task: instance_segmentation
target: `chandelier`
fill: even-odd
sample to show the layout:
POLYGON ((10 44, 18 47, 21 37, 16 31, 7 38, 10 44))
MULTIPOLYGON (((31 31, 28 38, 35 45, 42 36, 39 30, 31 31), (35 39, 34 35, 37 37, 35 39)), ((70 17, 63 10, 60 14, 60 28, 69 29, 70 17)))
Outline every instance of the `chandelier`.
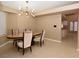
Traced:
POLYGON ((31 10, 30 10, 28 5, 29 1, 25 1, 26 5, 25 4, 25 8, 21 7, 20 5, 19 10, 18 16, 19 14, 19 16, 22 15, 27 15, 25 16, 30 15, 34 17, 36 15, 33 14, 34 10, 35 9, 31 10))

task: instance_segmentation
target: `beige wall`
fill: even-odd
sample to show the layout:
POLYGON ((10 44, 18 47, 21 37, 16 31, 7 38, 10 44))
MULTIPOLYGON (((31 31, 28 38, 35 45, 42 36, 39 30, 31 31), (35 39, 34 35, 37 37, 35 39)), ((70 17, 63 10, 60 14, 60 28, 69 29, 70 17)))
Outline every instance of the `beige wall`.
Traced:
POLYGON ((7 13, 6 17, 7 15, 7 29, 17 28, 18 24, 17 23, 17 14, 9 13, 7 13))
POLYGON ((56 40, 61 41, 61 14, 52 14, 54 15, 49 15, 37 17, 35 18, 36 20, 36 30, 38 31, 42 31, 40 30, 45 29, 46 33, 45 37, 48 38, 56 40), (57 27, 55 28, 52 26, 57 25, 57 27))
POLYGON ((20 15, 17 15, 18 19, 17 18, 18 22, 18 28, 21 29, 26 29, 24 28, 28 29, 28 28, 33 30, 34 32, 34 28, 35 20, 32 16, 28 15, 29 16, 24 15, 18 16, 20 15))
POLYGON ((33 30, 34 32, 34 23, 35 25, 34 21, 35 21, 33 17, 24 15, 19 16, 19 15, 12 13, 7 13, 7 29, 18 29, 22 30, 26 28, 26 29, 29 28, 33 30))

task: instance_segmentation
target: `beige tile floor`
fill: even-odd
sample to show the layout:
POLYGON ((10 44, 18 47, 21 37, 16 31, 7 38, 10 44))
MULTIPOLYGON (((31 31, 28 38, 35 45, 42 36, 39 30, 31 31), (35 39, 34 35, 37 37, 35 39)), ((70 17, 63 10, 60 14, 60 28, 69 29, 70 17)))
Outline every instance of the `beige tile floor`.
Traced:
POLYGON ((44 43, 43 47, 41 47, 37 44, 33 46, 32 47, 32 51, 33 49, 32 54, 29 49, 26 49, 25 55, 22 55, 21 50, 19 53, 16 48, 16 47, 13 46, 12 43, 10 43, 5 46, 0 48, 0 57, 3 58, 3 57, 6 58, 61 58, 59 57, 64 58, 74 58, 75 56, 75 58, 79 57, 79 52, 75 49, 77 49, 77 36, 78 35, 74 34, 75 35, 69 34, 67 37, 62 39, 62 43, 58 43, 47 40, 45 40, 45 45, 44 43))

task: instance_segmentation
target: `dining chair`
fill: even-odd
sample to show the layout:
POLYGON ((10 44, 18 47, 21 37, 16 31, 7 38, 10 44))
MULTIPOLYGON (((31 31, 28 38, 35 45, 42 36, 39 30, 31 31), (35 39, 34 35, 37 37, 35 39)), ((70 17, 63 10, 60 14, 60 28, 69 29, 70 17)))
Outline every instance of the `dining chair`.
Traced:
MULTIPOLYGON (((12 30, 12 35, 18 35, 19 33, 19 29, 12 29, 11 32, 12 30)), ((18 40, 13 40, 13 45, 15 46, 17 41, 18 40)))
POLYGON ((43 43, 44 45, 44 40, 45 30, 42 30, 42 32, 40 36, 36 36, 34 39, 34 42, 39 42, 39 43, 41 47, 43 43))
POLYGON ((32 39, 32 31, 28 31, 30 32, 24 32, 23 38, 24 37, 23 41, 21 41, 17 42, 18 50, 21 48, 23 52, 23 56, 25 52, 25 48, 30 48, 31 53, 32 51, 31 43, 32 39))

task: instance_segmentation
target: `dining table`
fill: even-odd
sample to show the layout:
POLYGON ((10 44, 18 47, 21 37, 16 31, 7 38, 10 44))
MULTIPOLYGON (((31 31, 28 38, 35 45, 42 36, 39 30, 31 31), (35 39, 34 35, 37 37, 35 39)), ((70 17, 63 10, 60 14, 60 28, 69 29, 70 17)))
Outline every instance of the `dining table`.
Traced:
MULTIPOLYGON (((8 34, 7 37, 9 40, 13 40, 13 46, 17 40, 23 40, 23 33, 19 33, 17 34, 8 34)), ((39 33, 35 32, 34 34, 33 32, 32 41, 32 46, 34 44, 34 40, 35 36, 41 35, 40 31, 39 33)))

